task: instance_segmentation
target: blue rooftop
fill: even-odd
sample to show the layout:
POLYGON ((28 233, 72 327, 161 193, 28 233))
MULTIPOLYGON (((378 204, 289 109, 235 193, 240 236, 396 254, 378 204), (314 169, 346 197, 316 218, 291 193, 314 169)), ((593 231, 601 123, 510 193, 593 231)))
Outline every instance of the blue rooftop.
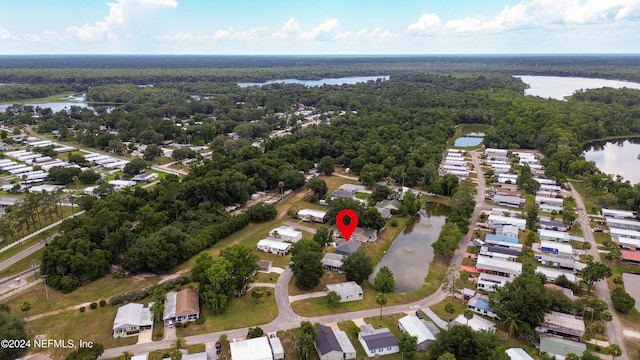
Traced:
POLYGON ((491 311, 488 300, 483 298, 478 298, 475 304, 475 307, 478 309, 489 311, 491 311))
POLYGON ((487 234, 485 238, 485 240, 489 240, 508 243, 517 244, 519 243, 518 239, 516 238, 505 236, 491 234, 487 234))

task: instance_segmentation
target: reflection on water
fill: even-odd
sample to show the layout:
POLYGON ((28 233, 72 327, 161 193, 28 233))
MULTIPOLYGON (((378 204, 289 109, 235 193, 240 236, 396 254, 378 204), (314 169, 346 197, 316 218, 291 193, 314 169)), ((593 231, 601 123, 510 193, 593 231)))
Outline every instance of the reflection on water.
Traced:
POLYGON ((398 236, 375 269, 369 280, 372 284, 378 271, 382 266, 388 266, 394 275, 396 292, 408 292, 422 287, 434 254, 431 244, 437 240, 441 229, 444 224, 449 211, 448 207, 434 203, 429 203, 424 208, 421 215, 410 220, 405 231, 398 236))
POLYGON ((514 75, 530 86, 530 88, 525 90, 525 95, 536 96, 544 98, 551 98, 563 101, 566 96, 570 96, 578 90, 583 89, 594 89, 606 87, 617 88, 621 88, 640 89, 640 83, 594 78, 570 77, 544 76, 514 75))
POLYGON ((594 161, 599 169, 603 172, 614 176, 619 175, 633 184, 640 183, 640 160, 637 159, 640 152, 640 139, 630 139, 617 141, 591 143, 586 147, 584 155, 588 161, 594 161))

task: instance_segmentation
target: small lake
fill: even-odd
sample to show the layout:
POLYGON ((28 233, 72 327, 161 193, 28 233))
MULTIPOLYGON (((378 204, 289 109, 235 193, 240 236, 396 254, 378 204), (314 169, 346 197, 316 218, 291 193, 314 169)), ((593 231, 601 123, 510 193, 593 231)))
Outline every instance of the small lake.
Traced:
POLYGON ((467 147, 480 145, 484 139, 485 134, 480 132, 471 132, 455 139, 454 144, 455 147, 467 147))
POLYGON ((640 139, 628 139, 626 140, 604 142, 597 142, 588 144, 583 154, 588 161, 594 161, 599 169, 603 172, 614 176, 618 175, 622 176, 624 180, 628 180, 633 184, 640 183, 640 160, 637 159, 640 152, 640 139))
POLYGON ((409 225, 405 231, 398 236, 376 267, 369 280, 373 284, 379 269, 384 266, 388 266, 394 275, 395 285, 395 291, 400 293, 413 291, 423 286, 434 254, 431 244, 436 241, 449 213, 449 207, 433 203, 425 205, 424 213, 415 222, 413 226, 409 225))
POLYGON ((625 291, 629 293, 636 300, 635 305, 636 310, 640 312, 640 275, 636 274, 626 273, 622 274, 624 285, 625 291))
POLYGON ((572 77, 542 76, 522 75, 513 75, 518 78, 531 87, 525 90, 525 95, 536 96, 544 98, 551 98, 564 101, 566 96, 570 96, 578 90, 583 89, 594 89, 606 87, 617 88, 621 88, 640 89, 640 83, 594 78, 572 77))
POLYGON ((237 83, 237 85, 241 87, 258 86, 281 83, 282 84, 300 84, 309 87, 316 87, 326 85, 342 85, 346 84, 348 85, 365 82, 379 80, 384 81, 389 80, 390 76, 352 76, 354 77, 331 78, 326 78, 318 80, 281 79, 259 83, 255 82, 237 83))

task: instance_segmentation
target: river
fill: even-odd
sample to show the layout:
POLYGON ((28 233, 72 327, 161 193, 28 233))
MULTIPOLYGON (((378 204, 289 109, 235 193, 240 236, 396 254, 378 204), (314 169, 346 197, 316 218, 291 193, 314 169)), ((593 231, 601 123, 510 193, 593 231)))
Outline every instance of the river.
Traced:
POLYGON ((424 214, 417 219, 413 225, 408 225, 407 229, 396 238, 391 246, 376 267, 369 280, 373 284, 378 270, 383 266, 387 266, 393 272, 395 283, 395 291, 400 293, 412 291, 418 289, 424 285, 431 261, 433 260, 434 254, 431 244, 436 241, 449 213, 449 207, 435 203, 430 203, 425 206, 424 214))

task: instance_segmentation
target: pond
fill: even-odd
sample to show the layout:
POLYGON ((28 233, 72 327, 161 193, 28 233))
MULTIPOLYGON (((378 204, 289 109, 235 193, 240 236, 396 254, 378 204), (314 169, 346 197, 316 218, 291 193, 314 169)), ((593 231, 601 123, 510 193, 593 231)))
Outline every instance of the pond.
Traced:
POLYGON ((583 89, 593 89, 606 87, 617 88, 623 88, 640 89, 640 83, 594 78, 572 77, 542 76, 522 75, 514 75, 530 86, 530 88, 525 90, 525 95, 536 96, 544 98, 551 98, 564 101, 566 96, 570 96, 578 90, 583 89))
POLYGON ((260 86, 279 83, 284 84, 301 84, 310 87, 314 87, 326 85, 340 85, 347 84, 347 85, 371 81, 375 81, 379 80, 384 81, 388 80, 391 76, 352 76, 354 77, 330 78, 326 78, 318 80, 309 80, 287 79, 272 80, 270 81, 260 83, 254 82, 240 83, 236 84, 241 87, 260 86))
POLYGON ((469 132, 471 133, 463 134, 462 136, 455 139, 454 144, 455 147, 467 147, 480 145, 484 139, 485 133, 479 132, 469 132))
POLYGON ((636 274, 626 273, 622 273, 625 291, 629 293, 636 300, 635 304, 635 308, 640 312, 640 275, 636 274))
POLYGON ((376 267, 369 280, 373 285, 377 272, 381 267, 386 266, 393 272, 395 283, 395 291, 401 293, 416 290, 423 286, 434 254, 431 244, 436 241, 444 224, 449 211, 449 207, 435 203, 428 203, 425 207, 422 215, 417 218, 413 224, 408 225, 404 232, 398 236, 376 267))
POLYGON ((640 161, 638 157, 640 153, 640 139, 626 139, 617 141, 599 142, 591 143, 586 146, 583 154, 588 161, 594 161, 599 169, 603 172, 614 176, 618 175, 622 176, 624 180, 628 180, 633 184, 640 183, 640 161))

